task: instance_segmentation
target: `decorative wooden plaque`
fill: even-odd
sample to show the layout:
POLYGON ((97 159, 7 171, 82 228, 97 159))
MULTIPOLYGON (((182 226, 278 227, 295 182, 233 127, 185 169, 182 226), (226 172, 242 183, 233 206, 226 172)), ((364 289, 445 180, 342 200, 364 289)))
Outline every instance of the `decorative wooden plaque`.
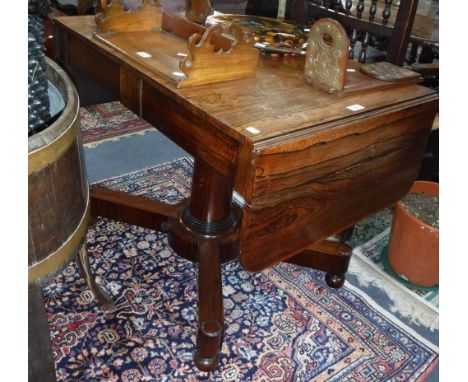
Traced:
POLYGON ((344 89, 346 77, 346 71, 348 64, 349 41, 346 32, 340 23, 330 18, 322 18, 315 22, 311 27, 308 39, 308 45, 305 64, 304 75, 306 82, 330 93, 339 92, 344 89))

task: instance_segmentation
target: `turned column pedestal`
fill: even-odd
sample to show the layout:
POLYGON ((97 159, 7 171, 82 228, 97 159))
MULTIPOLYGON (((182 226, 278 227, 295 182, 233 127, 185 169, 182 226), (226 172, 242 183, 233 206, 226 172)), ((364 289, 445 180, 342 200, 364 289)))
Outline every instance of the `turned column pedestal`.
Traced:
POLYGON ((224 329, 224 318, 221 273, 221 263, 236 256, 236 249, 238 218, 232 207, 232 201, 233 183, 218 175, 209 165, 197 159, 194 166, 192 189, 189 205, 183 208, 177 218, 170 219, 169 242, 172 248, 183 257, 198 262, 198 323, 197 348, 194 358, 195 363, 201 371, 212 371, 218 364, 224 329))

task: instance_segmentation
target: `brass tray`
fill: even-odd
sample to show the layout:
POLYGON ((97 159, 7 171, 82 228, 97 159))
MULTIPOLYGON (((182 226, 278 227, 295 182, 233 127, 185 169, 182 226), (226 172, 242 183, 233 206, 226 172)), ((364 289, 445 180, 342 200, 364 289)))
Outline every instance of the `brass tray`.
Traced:
POLYGON ((308 26, 296 23, 283 21, 271 18, 265 17, 247 15, 227 14, 217 14, 207 17, 206 24, 208 26, 219 24, 231 24, 238 25, 244 33, 244 38, 251 41, 256 48, 269 53, 281 53, 306 55, 307 37, 310 30, 308 26))

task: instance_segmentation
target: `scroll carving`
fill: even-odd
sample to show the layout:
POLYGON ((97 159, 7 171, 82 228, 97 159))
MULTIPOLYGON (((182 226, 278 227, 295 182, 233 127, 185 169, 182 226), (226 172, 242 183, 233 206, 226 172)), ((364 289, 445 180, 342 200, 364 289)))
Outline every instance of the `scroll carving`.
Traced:
POLYGON ((205 83, 206 78, 212 78, 217 80, 213 82, 237 79, 255 76, 255 72, 257 67, 259 56, 259 51, 252 47, 252 44, 246 40, 242 31, 237 25, 232 25, 226 26, 222 24, 218 24, 208 28, 203 35, 197 34, 190 36, 187 43, 189 54, 180 64, 181 71, 185 73, 188 78, 179 84, 180 87, 190 86, 205 83), (227 34, 233 37, 233 41, 229 49, 217 48, 212 40, 216 35, 227 34))

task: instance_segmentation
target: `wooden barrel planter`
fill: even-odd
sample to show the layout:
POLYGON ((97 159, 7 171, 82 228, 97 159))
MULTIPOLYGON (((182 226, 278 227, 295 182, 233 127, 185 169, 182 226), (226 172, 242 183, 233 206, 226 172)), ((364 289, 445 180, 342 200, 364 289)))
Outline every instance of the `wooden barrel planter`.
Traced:
POLYGON ((84 169, 79 117, 79 101, 77 91, 67 75, 56 63, 48 59, 48 78, 60 92, 65 102, 65 107, 58 119, 46 129, 28 138, 28 243, 29 269, 28 276, 29 282, 49 276, 53 276, 57 271, 70 262, 81 246, 88 227, 89 219, 89 191, 84 169))
POLYGON ((90 270, 85 242, 85 238, 90 218, 90 195, 84 165, 79 116, 79 98, 75 87, 68 76, 58 64, 47 58, 47 71, 48 79, 59 91, 65 102, 65 106, 58 119, 44 130, 28 138, 28 274, 29 283, 51 278, 78 254, 79 265, 88 285, 105 310, 110 311, 115 309, 114 304, 96 284, 90 270))
POLYGON ((104 310, 111 311, 115 310, 115 306, 105 293, 96 285, 90 269, 85 242, 85 238, 90 218, 90 194, 84 167, 79 115, 79 98, 75 87, 65 72, 54 61, 47 59, 47 80, 56 87, 64 101, 65 106, 57 120, 45 129, 28 138, 28 290, 29 317, 28 342, 29 382, 41 382, 56 381, 48 323, 41 290, 42 284, 52 278, 78 255, 78 263, 86 282, 104 310))
POLYGON ((79 111, 79 101, 76 89, 64 71, 53 60, 47 59, 47 80, 56 87, 64 101, 65 106, 57 120, 44 130, 28 137, 28 307, 29 314, 28 325, 28 366, 29 381, 55 381, 55 369, 47 317, 42 296, 41 284, 53 277, 76 256, 82 247, 89 222, 89 192, 83 165, 83 156, 80 138, 79 111))

